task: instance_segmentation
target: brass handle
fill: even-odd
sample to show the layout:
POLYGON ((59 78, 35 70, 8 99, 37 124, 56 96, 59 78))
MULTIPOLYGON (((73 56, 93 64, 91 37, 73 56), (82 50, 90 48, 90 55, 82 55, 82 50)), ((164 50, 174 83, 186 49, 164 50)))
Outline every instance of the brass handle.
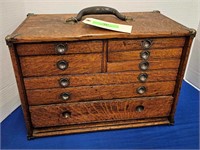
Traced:
POLYGON ((63 78, 62 77, 59 81, 59 83, 61 87, 65 87, 69 86, 70 82, 69 79, 63 78))
POLYGON ((144 82, 147 80, 148 76, 148 74, 146 73, 141 73, 140 75, 139 73, 138 79, 139 81, 144 82))
POLYGON ((64 54, 67 50, 67 45, 65 44, 59 43, 61 44, 57 44, 55 48, 56 52, 56 53, 60 54, 64 54))
POLYGON ((65 101, 70 99, 70 94, 66 92, 60 94, 60 98, 65 101))
POLYGON ((152 40, 147 39, 142 41, 141 40, 141 45, 143 49, 149 49, 152 45, 152 40))
POLYGON ((138 88, 137 89, 137 93, 140 94, 144 94, 146 91, 147 90, 146 87, 142 86, 138 88))
POLYGON ((144 110, 144 106, 140 105, 136 107, 136 111, 138 112, 142 112, 144 110))
POLYGON ((139 68, 142 70, 147 70, 149 67, 149 63, 147 61, 143 61, 139 64, 139 68))
POLYGON ((145 60, 147 60, 149 58, 150 54, 150 52, 148 51, 143 51, 140 53, 140 57, 145 60))
POLYGON ((64 60, 61 60, 57 62, 57 65, 58 69, 63 70, 67 69, 68 67, 68 62, 64 60))
POLYGON ((71 113, 69 112, 63 112, 62 115, 64 118, 68 118, 71 117, 71 113))

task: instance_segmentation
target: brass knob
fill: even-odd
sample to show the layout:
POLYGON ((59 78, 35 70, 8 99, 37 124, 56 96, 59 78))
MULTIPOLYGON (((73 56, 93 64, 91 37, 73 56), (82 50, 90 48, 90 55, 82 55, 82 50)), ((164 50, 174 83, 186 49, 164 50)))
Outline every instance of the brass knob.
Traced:
POLYGON ((147 60, 149 58, 150 54, 150 52, 148 51, 143 51, 140 53, 140 57, 145 60, 147 60))
POLYGON ((65 101, 70 99, 70 94, 66 92, 60 94, 60 98, 65 101))
POLYGON ((67 69, 68 67, 68 62, 64 60, 61 60, 57 62, 57 65, 58 69, 63 70, 67 69))
POLYGON ((143 61, 139 64, 139 68, 142 70, 147 70, 149 67, 149 63, 147 61, 143 61))
POLYGON ((152 41, 148 39, 144 40, 141 42, 141 44, 142 48, 145 49, 149 49, 151 47, 152 43, 152 41))
POLYGON ((146 73, 141 73, 140 75, 139 73, 138 79, 139 81, 144 82, 147 80, 148 76, 148 74, 146 73))
POLYGON ((64 118, 68 118, 71 117, 71 113, 69 112, 63 112, 62 115, 64 118))
POLYGON ((138 90, 136 90, 138 94, 144 94, 146 91, 146 87, 142 86, 138 88, 136 89, 138 90))
POLYGON ((63 78, 62 77, 59 81, 59 83, 61 87, 65 87, 69 86, 70 82, 69 79, 63 78))
POLYGON ((140 105, 136 107, 136 111, 138 112, 142 112, 144 110, 144 106, 140 105))
POLYGON ((67 45, 65 44, 59 43, 61 44, 57 44, 55 48, 56 52, 56 53, 60 54, 64 54, 67 50, 67 45))

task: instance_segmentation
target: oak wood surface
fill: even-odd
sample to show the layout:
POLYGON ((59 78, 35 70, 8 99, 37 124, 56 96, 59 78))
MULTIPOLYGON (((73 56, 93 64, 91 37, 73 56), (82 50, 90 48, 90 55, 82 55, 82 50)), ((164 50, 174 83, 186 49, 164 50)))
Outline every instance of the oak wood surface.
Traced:
MULTIPOLYGON (((136 60, 134 61, 130 61, 114 62, 108 62, 107 65, 107 72, 113 72, 130 71, 134 71, 132 70, 136 71, 140 70, 139 65, 142 61, 143 60, 136 60)), ((160 59, 156 60, 152 60, 148 61, 149 65, 148 70, 152 70, 165 69, 175 69, 179 68, 180 59, 160 59)))
MULTIPOLYGON (((87 86, 94 85, 116 84, 133 83, 139 83, 138 77, 140 73, 143 73, 140 71, 131 71, 129 72, 106 73, 89 74, 77 75, 62 75, 58 76, 40 77, 32 77, 24 78, 24 81, 26 89, 40 89, 57 88, 61 88, 60 83, 60 79, 68 79, 69 81, 69 86, 67 87, 87 86)), ((176 80, 177 73, 176 69, 167 70, 158 70, 146 71, 148 77, 146 82, 170 81, 172 81, 176 80)))
MULTIPOLYGON (((139 50, 143 49, 142 45, 142 41, 146 39, 132 39, 134 40, 128 39, 117 39, 115 40, 109 40, 108 43, 108 51, 122 51, 135 50, 139 50)), ((149 38, 152 42, 152 44, 150 48, 148 49, 152 49, 169 48, 174 48, 181 47, 183 46, 185 42, 185 38, 183 37, 179 37, 181 38, 149 38)))
POLYGON ((22 72, 24 76, 42 76, 47 75, 47 76, 51 75, 68 74, 73 74, 88 73, 92 73, 101 72, 102 54, 96 53, 94 54, 73 54, 69 55, 51 56, 43 56, 25 57, 21 57, 20 60, 21 64, 22 72), (60 60, 64 60, 68 62, 68 67, 66 70, 62 70, 58 69, 57 64, 58 61, 62 61, 60 60))
POLYGON ((57 54, 56 50, 56 46, 61 43, 65 45, 66 45, 67 49, 65 53, 66 54, 84 53, 102 52, 102 47, 103 45, 101 40, 92 40, 94 41, 89 41, 71 42, 60 42, 42 43, 37 43, 19 44, 17 46, 17 52, 19 56, 36 55, 48 55, 57 54))
POLYGON ((135 97, 154 96, 169 95, 173 94, 174 90, 175 82, 173 81, 168 81, 166 82, 160 82, 146 83, 126 84, 112 85, 92 86, 75 87, 63 88, 50 89, 32 90, 27 90, 27 94, 29 105, 54 104, 52 103, 65 103, 79 101, 87 101, 98 100, 107 99, 126 98, 135 97), (141 86, 145 86, 147 90, 146 92, 142 94, 138 94, 136 90, 141 86), (63 100, 60 96, 60 94, 66 92, 70 94, 70 98, 67 100, 63 100))
MULTIPOLYGON (((159 59, 174 59, 172 58, 180 59, 182 52, 182 48, 172 48, 170 49, 155 49, 147 50, 150 52, 150 56, 149 56, 148 60, 159 59)), ((132 61, 136 60, 141 59, 140 54, 140 53, 144 51, 145 50, 135 50, 131 51, 115 52, 109 52, 108 55, 108 62, 112 62, 125 61, 132 61)))
POLYGON ((32 122, 34 127, 42 127, 55 126, 72 124, 76 124, 92 122, 96 122, 114 120, 125 120, 129 119, 148 118, 155 117, 155 116, 159 117, 163 117, 168 116, 171 109, 172 101, 173 97, 152 97, 154 98, 131 99, 106 101, 88 102, 77 103, 65 104, 50 105, 42 106, 31 106, 30 109, 32 122), (140 112, 135 109, 139 106, 143 106, 144 110, 140 112), (70 115, 67 119, 62 114, 69 111, 70 115))

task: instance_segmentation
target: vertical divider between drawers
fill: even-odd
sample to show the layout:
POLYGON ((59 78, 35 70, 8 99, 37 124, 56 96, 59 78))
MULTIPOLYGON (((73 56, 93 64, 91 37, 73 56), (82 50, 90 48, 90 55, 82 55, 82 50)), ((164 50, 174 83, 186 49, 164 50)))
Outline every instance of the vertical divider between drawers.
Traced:
POLYGON ((103 46, 102 59, 102 72, 104 72, 102 73, 107 72, 107 67, 108 53, 108 41, 107 40, 103 40, 103 46))

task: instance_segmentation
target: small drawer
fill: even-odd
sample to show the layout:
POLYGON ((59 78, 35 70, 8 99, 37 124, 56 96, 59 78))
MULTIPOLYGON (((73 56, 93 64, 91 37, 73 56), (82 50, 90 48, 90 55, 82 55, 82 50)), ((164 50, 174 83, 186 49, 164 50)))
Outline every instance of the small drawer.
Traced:
POLYGON ((108 62, 112 62, 129 61, 137 60, 141 59, 146 60, 163 59, 180 59, 182 52, 182 48, 172 48, 170 49, 160 49, 142 50, 127 51, 113 52, 109 52, 108 55, 108 62))
POLYGON ((33 106, 29 107, 30 111, 32 124, 34 128, 41 127, 45 127, 56 126, 67 125, 87 123, 95 122, 110 121, 122 120, 133 119, 142 119, 146 118, 165 117, 169 116, 169 115, 173 101, 173 97, 169 96, 162 96, 160 97, 143 98, 127 99, 109 100, 105 101, 85 102, 65 104, 33 106))
POLYGON ((174 91, 175 81, 168 81, 166 82, 138 83, 111 85, 87 86, 77 87, 61 88, 33 90, 28 90, 26 91, 29 105, 54 104, 52 103, 65 103, 79 101, 88 101, 104 99, 128 98, 134 97, 153 96, 171 95, 174 91))
POLYGON ((20 56, 37 55, 43 55, 62 54, 66 54, 85 53, 89 53, 98 52, 102 52, 102 48, 103 46, 102 41, 98 40, 94 40, 96 41, 90 41, 72 42, 64 42, 46 43, 35 43, 23 44, 19 44, 16 46, 18 55, 20 56))
POLYGON ((144 73, 140 71, 121 72, 115 73, 104 73, 77 75, 62 75, 58 76, 38 77, 32 77, 24 78, 24 81, 26 89, 38 89, 59 88, 73 87, 82 86, 102 85, 111 84, 119 84, 130 83, 134 83, 142 81, 142 82, 165 81, 172 81, 176 80, 177 72, 177 70, 173 69, 175 70, 159 70, 147 71, 144 73), (144 74, 148 75, 147 76, 146 79, 144 79, 144 74))
POLYGON ((130 39, 132 40, 127 39, 121 40, 122 39, 110 40, 108 42, 108 50, 109 52, 114 51, 122 51, 139 50, 149 49, 166 48, 172 48, 183 47, 185 42, 185 38, 183 37, 179 37, 181 38, 160 38, 142 39, 130 39))
POLYGON ((130 61, 118 62, 108 62, 107 65, 107 71, 109 72, 113 72, 130 71, 139 71, 137 70, 146 71, 150 70, 167 69, 178 69, 179 67, 180 59, 168 59, 170 60, 164 59, 160 59, 158 60, 151 60, 147 61, 141 60, 130 61))
POLYGON ((52 75, 67 74, 75 74, 90 73, 94 73, 101 72, 101 68, 102 54, 94 53, 96 54, 74 54, 70 55, 54 56, 40 56, 24 57, 20 57, 21 66, 22 70, 23 76, 27 77, 28 76, 43 76, 47 75, 48 76, 52 75))

